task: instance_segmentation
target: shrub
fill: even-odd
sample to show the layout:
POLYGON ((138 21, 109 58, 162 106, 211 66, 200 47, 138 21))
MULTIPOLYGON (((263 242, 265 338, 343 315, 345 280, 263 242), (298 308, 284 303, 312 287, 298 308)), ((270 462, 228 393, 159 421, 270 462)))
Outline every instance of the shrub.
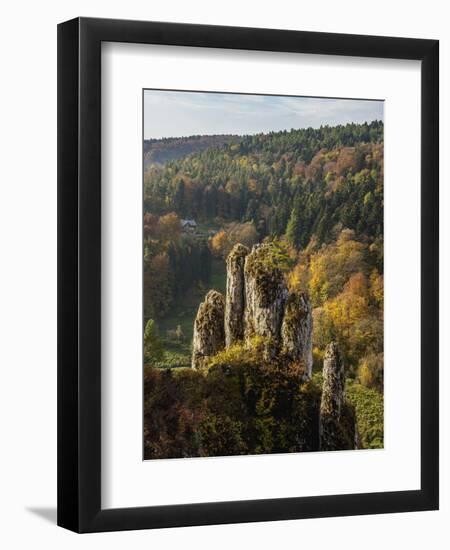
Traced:
POLYGON ((217 456, 238 455, 246 452, 246 447, 242 437, 242 423, 227 416, 222 415, 206 414, 202 419, 199 426, 200 446, 200 456, 217 456))
POLYGON ((346 390, 348 399, 355 409, 358 429, 360 439, 361 447, 371 449, 380 448, 384 448, 384 402, 383 395, 376 390, 367 388, 348 379, 346 390))
POLYGON ((372 353, 363 357, 359 362, 357 374, 358 381, 364 386, 368 388, 373 388, 383 392, 383 381, 384 361, 384 357, 383 353, 378 354, 372 353))
POLYGON ((318 418, 321 390, 312 382, 301 384, 301 373, 297 365, 258 362, 245 362, 240 356, 240 363, 233 363, 234 357, 232 353, 230 361, 214 365, 202 371, 187 369, 164 370, 146 366, 144 396, 145 458, 159 458, 240 454, 253 454, 275 452, 293 452, 318 450, 317 434, 318 418))

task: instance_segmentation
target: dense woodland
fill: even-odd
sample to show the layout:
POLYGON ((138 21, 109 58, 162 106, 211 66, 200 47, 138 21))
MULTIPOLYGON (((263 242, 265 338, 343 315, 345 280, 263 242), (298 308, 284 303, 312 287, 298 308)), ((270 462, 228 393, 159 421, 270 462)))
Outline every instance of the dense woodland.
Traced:
MULTIPOLYGON (((313 308, 313 354, 316 373, 309 388, 315 392, 325 347, 332 339, 338 342, 345 358, 349 398, 356 410, 362 447, 382 447, 383 441, 383 122, 375 121, 371 123, 295 130, 241 137, 229 136, 222 142, 215 135, 204 150, 209 136, 197 137, 202 149, 175 158, 173 141, 167 140, 147 144, 145 154, 151 156, 153 147, 164 163, 149 162, 144 177, 144 315, 145 324, 146 402, 147 458, 162 456, 190 456, 218 453, 199 451, 231 434, 242 448, 239 452, 264 452, 264 436, 280 453, 291 444, 274 443, 275 432, 247 439, 238 430, 257 430, 241 417, 212 414, 211 409, 204 410, 205 394, 214 380, 198 382, 199 374, 182 369, 160 370, 151 367, 187 367, 189 363, 192 320, 205 289, 224 290, 225 258, 236 242, 249 246, 262 241, 272 242, 282 266, 289 289, 308 292, 313 308), (157 426, 165 434, 156 447, 150 435, 157 426), (195 220, 196 230, 185 231, 182 220, 195 220), (186 385, 204 389, 191 393, 186 406, 186 385), (228 426, 223 434, 220 421, 228 426), (164 146, 172 150, 166 156, 164 146), (204 440, 197 439, 204 432, 204 440)), ((281 421, 267 414, 265 430, 281 421)), ((210 404, 220 398, 210 396, 210 404)))
POLYGON ((203 221, 218 218, 227 221, 253 222, 261 238, 268 236, 281 236, 287 232, 296 247, 305 247, 314 233, 321 242, 329 240, 333 228, 339 224, 373 240, 382 236, 383 126, 380 121, 371 124, 328 127, 243 137, 241 141, 218 148, 213 147, 201 152, 167 163, 163 168, 153 167, 145 173, 145 209, 160 215, 174 211, 182 218, 193 218, 203 221))

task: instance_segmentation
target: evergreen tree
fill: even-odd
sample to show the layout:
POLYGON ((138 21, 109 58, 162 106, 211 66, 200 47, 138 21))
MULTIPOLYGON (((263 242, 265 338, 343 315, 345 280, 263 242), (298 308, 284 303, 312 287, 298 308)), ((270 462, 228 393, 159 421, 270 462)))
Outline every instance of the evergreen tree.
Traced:
POLYGON ((289 243, 293 246, 297 248, 300 243, 302 227, 301 222, 301 218, 299 210, 296 205, 292 210, 286 229, 286 237, 289 243))

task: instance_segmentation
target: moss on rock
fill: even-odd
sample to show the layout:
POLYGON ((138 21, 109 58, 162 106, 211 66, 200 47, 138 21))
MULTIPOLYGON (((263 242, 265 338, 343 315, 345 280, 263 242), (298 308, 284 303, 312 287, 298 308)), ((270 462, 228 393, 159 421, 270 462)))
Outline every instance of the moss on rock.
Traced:
POLYGON ((270 244, 261 244, 254 246, 250 254, 246 257, 244 270, 245 278, 245 328, 244 333, 246 338, 250 338, 255 335, 261 336, 270 340, 274 345, 267 350, 267 358, 274 358, 279 350, 280 338, 284 307, 288 292, 282 271, 274 264, 270 244))
POLYGON ((200 304, 194 324, 192 364, 193 369, 202 367, 210 356, 213 356, 224 348, 225 344, 224 323, 225 300, 222 294, 214 290, 210 290, 207 294, 204 301, 200 304))

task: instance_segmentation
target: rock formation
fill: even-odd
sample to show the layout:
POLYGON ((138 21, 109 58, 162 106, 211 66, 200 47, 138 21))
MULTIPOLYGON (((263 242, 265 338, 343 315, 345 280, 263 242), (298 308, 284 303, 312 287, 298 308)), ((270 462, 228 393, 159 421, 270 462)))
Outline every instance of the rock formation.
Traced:
POLYGON ((304 378, 309 379, 312 374, 312 318, 310 302, 304 293, 296 293, 294 292, 289 294, 286 302, 281 330, 282 346, 282 351, 287 360, 291 362, 301 363, 304 370, 304 378))
POLYGON ((227 347, 238 341, 243 339, 244 335, 245 288, 244 271, 245 259, 249 252, 248 248, 241 244, 236 244, 233 248, 228 256, 226 264, 227 268, 226 296, 225 311, 225 341, 227 347))
MULTIPOLYGON (((313 321, 310 302, 304 293, 288 292, 283 273, 276 264, 270 244, 256 244, 250 252, 244 245, 236 244, 227 258, 227 285, 226 298, 219 292, 211 290, 200 305, 194 324, 192 368, 196 369, 209 365, 209 359, 238 341, 248 342, 254 335, 262 338, 262 361, 276 361, 277 367, 293 365, 299 367, 299 385, 312 377, 312 337, 313 321)), ((345 399, 345 378, 343 361, 336 342, 327 345, 324 358, 322 395, 316 391, 302 390, 304 412, 297 418, 297 447, 302 450, 339 450, 356 448, 357 434, 354 410, 345 399)))
POLYGON ((222 295, 210 290, 204 302, 200 305, 194 327, 192 366, 196 368, 205 362, 205 358, 212 356, 224 347, 228 347, 240 340, 248 340, 255 336, 260 336, 263 340, 264 357, 269 360, 279 357, 288 362, 300 364, 304 372, 302 379, 310 379, 312 370, 312 318, 310 304, 306 294, 288 293, 283 273, 274 260, 270 242, 254 245, 251 251, 241 244, 235 244, 227 259, 227 286, 222 327, 219 326, 222 318, 222 295), (210 317, 215 322, 209 323, 210 317))
POLYGON ((281 328, 286 300, 288 292, 282 271, 274 265, 270 258, 270 244, 260 244, 254 246, 250 254, 246 257, 244 273, 245 277, 245 301, 244 332, 245 338, 250 338, 254 336, 260 336, 266 339, 271 349, 266 350, 271 358, 278 350, 281 334, 281 328))
POLYGON ((327 451, 332 450, 351 449, 355 448, 355 436, 356 430, 354 412, 345 402, 345 383, 344 366, 339 349, 336 343, 332 342, 327 346, 324 357, 323 370, 323 383, 320 410, 319 430, 320 446, 320 450, 327 451))
POLYGON ((321 407, 321 415, 333 417, 339 419, 341 414, 344 397, 344 385, 345 381, 344 374, 344 367, 338 347, 336 342, 331 342, 325 350, 323 366, 323 385, 321 407))
POLYGON ((225 300, 222 294, 214 290, 210 290, 207 294, 204 301, 200 304, 194 324, 192 363, 192 368, 196 369, 204 365, 206 361, 209 357, 213 356, 223 349, 225 345, 224 320, 225 306, 225 300))

